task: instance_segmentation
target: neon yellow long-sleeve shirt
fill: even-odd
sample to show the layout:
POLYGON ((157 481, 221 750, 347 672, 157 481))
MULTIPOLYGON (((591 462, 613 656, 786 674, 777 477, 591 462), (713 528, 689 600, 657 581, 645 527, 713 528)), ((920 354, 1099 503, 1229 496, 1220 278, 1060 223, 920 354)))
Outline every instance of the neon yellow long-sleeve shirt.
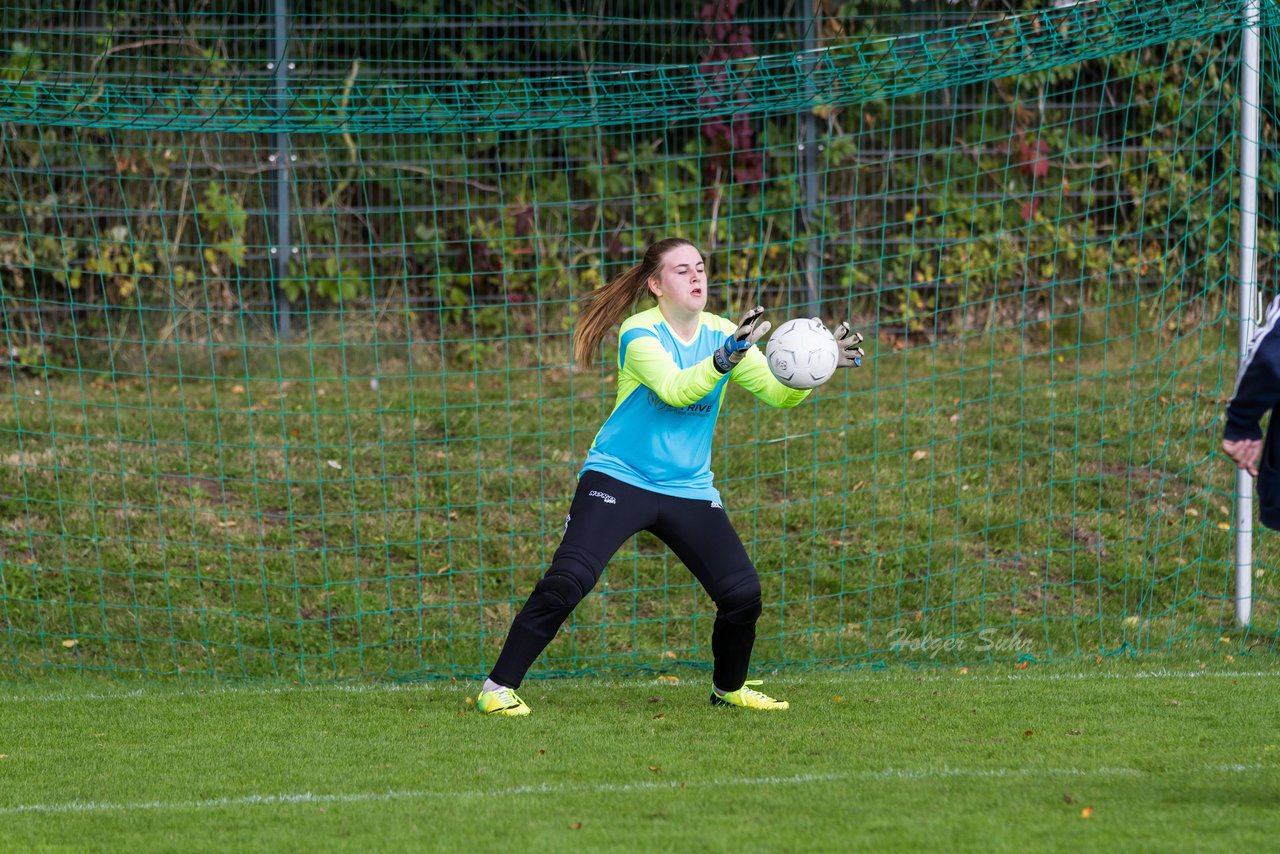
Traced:
POLYGON ((718 372, 711 356, 738 327, 731 320, 703 311, 698 331, 691 340, 682 340, 668 324, 657 306, 629 317, 621 326, 618 362, 618 393, 615 407, 598 432, 582 469, 599 471, 637 487, 678 497, 721 501, 709 466, 715 423, 729 378, 772 407, 794 407, 808 396, 809 390, 794 390, 782 385, 772 374, 762 353, 754 346, 728 375, 718 372))

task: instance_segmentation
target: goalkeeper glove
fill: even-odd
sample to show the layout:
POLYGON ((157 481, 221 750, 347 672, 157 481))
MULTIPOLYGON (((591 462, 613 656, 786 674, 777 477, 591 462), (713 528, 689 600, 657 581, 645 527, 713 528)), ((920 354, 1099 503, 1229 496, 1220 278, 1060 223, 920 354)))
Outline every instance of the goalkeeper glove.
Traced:
POLYGON ((848 321, 844 321, 839 324, 833 332, 838 348, 837 367, 861 367, 864 351, 858 346, 863 340, 863 336, 859 333, 852 330, 848 321))
POLYGON ((746 352, 758 342, 772 326, 768 321, 759 322, 765 310, 759 305, 746 312, 736 331, 725 339, 724 345, 713 354, 714 367, 722 374, 729 373, 745 356, 746 352))

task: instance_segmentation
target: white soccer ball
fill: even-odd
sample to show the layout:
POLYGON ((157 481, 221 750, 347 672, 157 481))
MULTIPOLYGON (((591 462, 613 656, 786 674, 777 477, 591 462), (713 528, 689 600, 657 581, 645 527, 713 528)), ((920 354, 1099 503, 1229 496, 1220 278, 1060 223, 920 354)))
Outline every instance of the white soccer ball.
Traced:
POLYGON ((811 318, 798 318, 783 322, 769 337, 765 351, 766 359, 773 374, 783 385, 795 389, 812 389, 829 380, 835 372, 838 358, 838 345, 830 331, 818 320, 811 318))

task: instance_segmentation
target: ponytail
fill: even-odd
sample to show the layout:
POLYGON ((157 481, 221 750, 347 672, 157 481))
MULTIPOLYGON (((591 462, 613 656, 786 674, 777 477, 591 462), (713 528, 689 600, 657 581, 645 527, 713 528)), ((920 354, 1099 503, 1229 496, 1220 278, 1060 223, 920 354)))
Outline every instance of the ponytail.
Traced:
POLYGON ((648 291, 648 281, 659 272, 663 258, 668 252, 679 247, 694 245, 682 238, 669 238, 650 245, 647 249, 641 262, 625 271, 607 284, 581 298, 582 313, 573 337, 573 358, 580 365, 586 365, 594 360, 601 342, 610 329, 632 311, 639 298, 648 291))

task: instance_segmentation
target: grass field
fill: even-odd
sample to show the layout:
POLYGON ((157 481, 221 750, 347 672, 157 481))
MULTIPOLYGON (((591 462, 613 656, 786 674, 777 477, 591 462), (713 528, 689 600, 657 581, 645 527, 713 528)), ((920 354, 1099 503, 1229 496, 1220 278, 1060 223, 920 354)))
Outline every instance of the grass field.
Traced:
POLYGON ((705 677, 688 673, 680 684, 638 680, 540 680, 527 683, 523 695, 535 710, 528 719, 485 719, 469 705, 470 683, 221 686, 217 684, 48 680, 0 689, 0 849, 13 851, 604 850, 754 851, 809 850, 1264 850, 1272 846, 1280 802, 1280 745, 1274 708, 1280 677, 1272 658, 1226 659, 1140 660, 1017 669, 1011 666, 792 673, 770 678, 765 688, 793 702, 790 712, 746 714, 707 706, 705 677))

